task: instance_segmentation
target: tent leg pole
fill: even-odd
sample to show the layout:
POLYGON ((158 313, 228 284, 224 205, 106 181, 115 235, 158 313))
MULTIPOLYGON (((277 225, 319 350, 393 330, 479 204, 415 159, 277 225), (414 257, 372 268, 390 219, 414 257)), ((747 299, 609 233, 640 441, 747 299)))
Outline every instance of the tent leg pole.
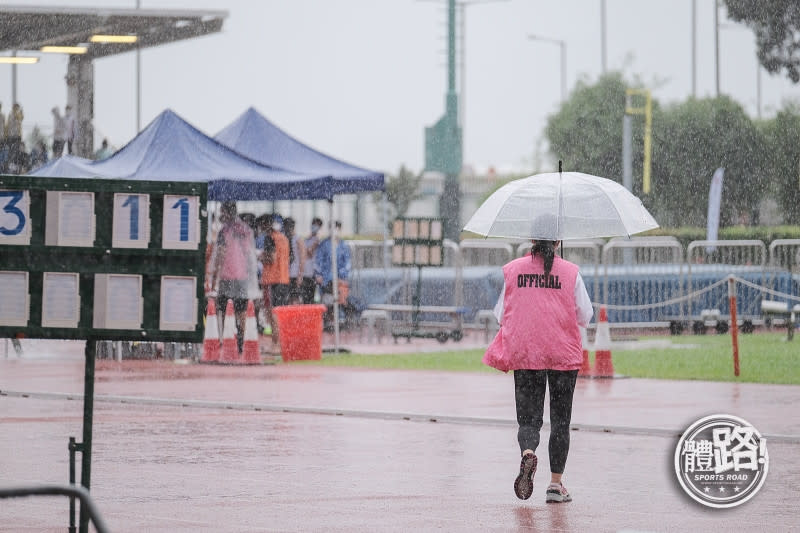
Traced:
POLYGON ((386 192, 384 191, 382 195, 383 243, 382 249, 383 255, 384 281, 384 287, 385 295, 388 295, 389 288, 388 273, 390 255, 387 244, 389 236, 388 231, 388 197, 386 192))
POLYGON ((334 345, 334 353, 339 353, 339 343, 340 339, 339 330, 339 316, 338 293, 338 272, 337 255, 336 251, 338 244, 334 234, 335 229, 334 220, 333 199, 328 199, 329 205, 329 234, 331 241, 331 254, 332 276, 333 309, 334 345))

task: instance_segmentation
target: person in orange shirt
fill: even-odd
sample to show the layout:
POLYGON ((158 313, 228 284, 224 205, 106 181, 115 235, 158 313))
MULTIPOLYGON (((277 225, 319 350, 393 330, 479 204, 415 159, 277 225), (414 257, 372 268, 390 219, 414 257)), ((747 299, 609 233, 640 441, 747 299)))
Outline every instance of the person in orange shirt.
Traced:
POLYGON ((287 305, 290 291, 289 262, 289 242, 286 236, 281 232, 283 222, 279 214, 267 215, 267 222, 271 228, 270 235, 274 243, 274 248, 271 252, 266 250, 262 255, 263 268, 261 280, 261 284, 264 292, 265 312, 272 328, 272 337, 273 345, 277 345, 279 334, 276 322, 270 310, 274 307, 287 305), (265 303, 269 301, 269 307, 265 303))

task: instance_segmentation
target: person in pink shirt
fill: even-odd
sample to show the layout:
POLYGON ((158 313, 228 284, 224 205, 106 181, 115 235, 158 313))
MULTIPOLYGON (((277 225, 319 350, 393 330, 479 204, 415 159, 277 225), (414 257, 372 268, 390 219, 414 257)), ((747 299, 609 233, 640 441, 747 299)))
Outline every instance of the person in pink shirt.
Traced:
POLYGON ((522 456, 519 473, 514 482, 514 491, 519 499, 529 499, 533 490, 533 479, 538 461, 535 452, 539 443, 543 417, 545 389, 549 386, 551 432, 548 447, 552 480, 546 490, 546 502, 570 502, 571 496, 562 483, 570 441, 570 427, 573 397, 578 371, 582 362, 582 345, 580 327, 587 327, 593 315, 592 305, 577 266, 555 255, 556 241, 534 240, 531 254, 511 261, 503 267, 504 286, 494 311, 501 327, 484 355, 483 363, 504 372, 514 371, 516 409, 518 425, 518 441, 522 456))
POLYGON ((216 310, 221 320, 226 310, 227 301, 232 299, 237 325, 237 339, 240 351, 242 346, 248 299, 251 286, 257 285, 255 265, 255 241, 252 229, 238 217, 236 202, 223 202, 220 212, 221 228, 218 234, 212 254, 214 258, 211 286, 217 290, 216 310))

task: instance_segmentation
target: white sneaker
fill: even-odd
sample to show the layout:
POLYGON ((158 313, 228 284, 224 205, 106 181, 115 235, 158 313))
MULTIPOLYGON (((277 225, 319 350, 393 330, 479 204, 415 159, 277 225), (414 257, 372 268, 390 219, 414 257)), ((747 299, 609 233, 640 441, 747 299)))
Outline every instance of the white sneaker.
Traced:
POLYGON ((561 503, 573 501, 572 500, 571 496, 565 487, 560 483, 556 484, 552 482, 548 487, 546 493, 546 503, 561 503))

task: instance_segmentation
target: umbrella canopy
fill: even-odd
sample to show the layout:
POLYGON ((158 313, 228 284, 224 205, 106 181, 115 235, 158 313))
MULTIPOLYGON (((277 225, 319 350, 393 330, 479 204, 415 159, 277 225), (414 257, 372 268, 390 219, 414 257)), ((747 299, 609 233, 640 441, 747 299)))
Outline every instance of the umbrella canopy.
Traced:
POLYGON ((540 174, 512 181, 495 191, 477 210, 465 226, 464 230, 489 237, 552 240, 552 241, 603 237, 627 236, 658 227, 657 223, 638 198, 618 183, 608 179, 577 172, 556 172, 540 174))

